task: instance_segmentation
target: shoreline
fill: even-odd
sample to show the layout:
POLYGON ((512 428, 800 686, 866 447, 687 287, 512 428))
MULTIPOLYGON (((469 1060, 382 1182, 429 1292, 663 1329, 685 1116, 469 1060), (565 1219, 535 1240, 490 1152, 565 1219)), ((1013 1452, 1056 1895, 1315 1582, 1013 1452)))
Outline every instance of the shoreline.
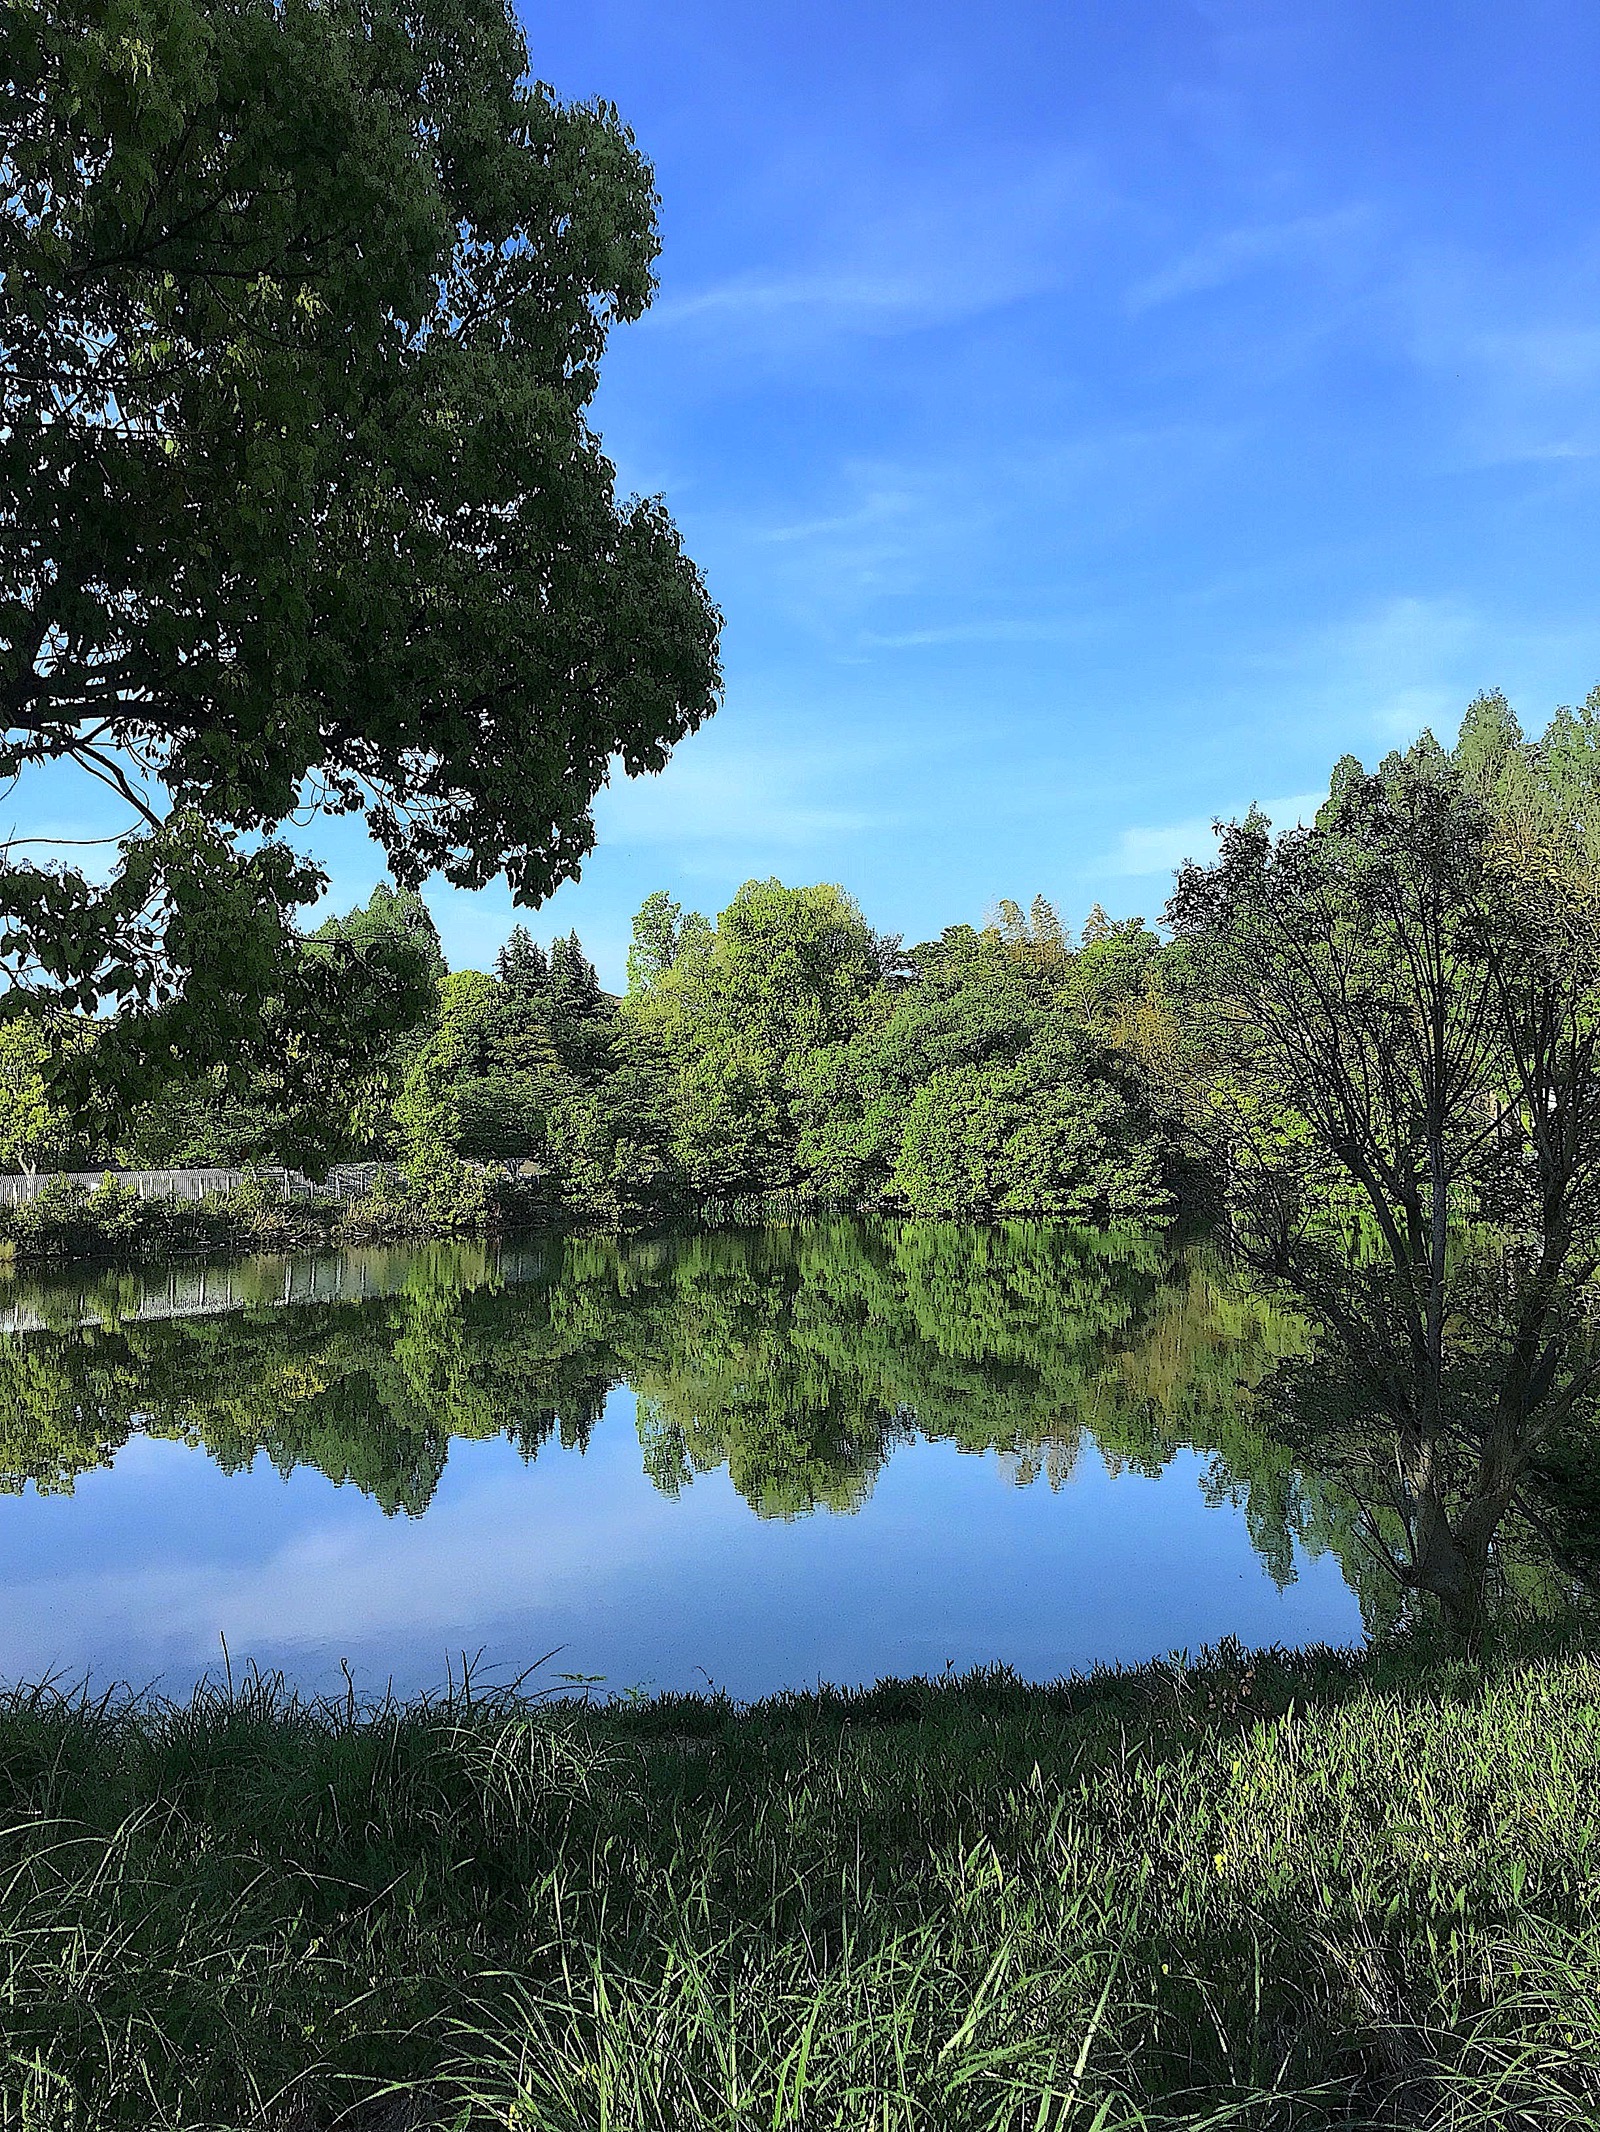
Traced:
MULTIPOLYGON (((880 1203, 856 1206, 780 1192, 761 1200, 708 1201, 700 1206, 659 1208, 628 1222, 596 1221, 555 1206, 534 1186, 453 1160, 447 1165, 385 1180, 363 1197, 343 1201, 294 1197, 265 1182, 196 1198, 141 1199, 107 1172, 107 1182, 92 1192, 76 1184, 0 1208, 0 1268, 37 1273, 76 1267, 104 1270, 261 1254, 290 1255, 314 1251, 459 1240, 498 1243, 541 1234, 630 1238, 738 1230, 827 1219, 952 1222, 981 1232, 1011 1222, 1039 1223, 1076 1232, 1107 1227, 1017 1209, 989 1217, 920 1216, 880 1203)), ((1174 1219, 1138 1232, 1183 1242, 1206 1232, 1204 1223, 1181 1212, 1174 1219)))

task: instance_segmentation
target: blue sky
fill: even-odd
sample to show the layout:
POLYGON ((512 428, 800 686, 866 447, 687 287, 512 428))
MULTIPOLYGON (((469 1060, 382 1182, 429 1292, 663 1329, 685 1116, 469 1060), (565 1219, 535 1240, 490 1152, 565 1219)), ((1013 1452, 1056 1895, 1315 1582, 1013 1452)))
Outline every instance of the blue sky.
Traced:
MULTIPOLYGON (((888 6, 869 0, 573 0, 524 10, 535 70, 565 95, 615 100, 657 168, 665 243, 656 308, 614 339, 595 416, 627 489, 664 492, 725 613, 726 705, 659 778, 602 797, 599 851, 532 923, 541 935, 575 925, 617 982, 633 908, 659 885, 712 912, 750 875, 842 881, 877 924, 915 938, 1042 889, 1075 919, 1098 897, 1116 912, 1159 910, 1172 862, 1205 844, 1208 818, 1258 800, 1291 813, 1347 749, 1371 760, 1427 722, 1449 731, 1478 686, 1504 685, 1531 727, 1600 680, 1597 507, 1600 502, 1600 11, 1588 0, 1516 5, 1295 0, 1015 0, 888 6)), ((485 962, 513 918, 507 895, 429 892, 454 963, 485 962)), ((378 875, 376 855, 340 827, 313 838, 346 905, 378 875)))

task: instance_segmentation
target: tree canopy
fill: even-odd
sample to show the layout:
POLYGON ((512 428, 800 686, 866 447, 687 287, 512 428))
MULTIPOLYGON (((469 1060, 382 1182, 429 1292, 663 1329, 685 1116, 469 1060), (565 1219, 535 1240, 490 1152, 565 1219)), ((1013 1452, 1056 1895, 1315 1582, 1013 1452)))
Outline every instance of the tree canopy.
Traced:
POLYGON ((1282 1387, 1289 1424, 1349 1433, 1367 1470, 1368 1538, 1405 1582, 1434 1596, 1463 1635, 1476 1634, 1495 1537, 1546 1442, 1597 1405, 1600 1369, 1591 1298, 1600 1258, 1600 897, 1592 782, 1576 774, 1574 742, 1597 708, 1553 725, 1549 750, 1526 743, 1502 697, 1472 705, 1452 754, 1428 736, 1371 775, 1346 760, 1314 825, 1273 838, 1259 815, 1223 828, 1217 860, 1182 872, 1168 914, 1202 981, 1194 1039, 1204 1095, 1191 1114, 1221 1176, 1238 1246, 1315 1316, 1319 1353, 1282 1387), (1374 1458, 1373 1416, 1391 1425, 1392 1445, 1374 1458))
POLYGON ((16 988, 83 1012, 110 1002, 167 1016, 153 1043, 230 1056, 267 967, 293 958, 285 915, 318 893, 320 877, 268 838, 304 803, 363 815, 403 887, 435 871, 466 887, 505 873, 518 900, 534 902, 574 870, 594 839, 589 807, 610 766, 655 771, 716 701, 718 616, 659 499, 623 499, 587 415, 609 329, 649 303, 657 241, 652 173, 611 105, 562 103, 528 75, 523 36, 500 0, 147 0, 23 0, 0 27, 0 706, 0 775, 68 759, 111 787, 130 815, 109 876, 10 847, 0 879, 0 956, 16 988))

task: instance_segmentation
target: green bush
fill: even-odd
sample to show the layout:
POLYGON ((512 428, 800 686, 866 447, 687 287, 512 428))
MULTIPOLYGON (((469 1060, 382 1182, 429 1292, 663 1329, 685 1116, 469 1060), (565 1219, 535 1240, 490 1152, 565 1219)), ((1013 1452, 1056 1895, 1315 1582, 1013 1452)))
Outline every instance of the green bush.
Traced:
POLYGON ((536 1219, 545 1210, 538 1186, 521 1186, 439 1149, 415 1157, 398 1175, 382 1172, 362 1198, 349 1203, 293 1196, 271 1180, 249 1172, 235 1189, 194 1200, 167 1197, 144 1200, 110 1174, 94 1189, 63 1179, 48 1179, 33 1199, 0 1210, 0 1255, 27 1262, 189 1256, 207 1252, 308 1249, 337 1243, 402 1241, 494 1231, 512 1221, 536 1219))

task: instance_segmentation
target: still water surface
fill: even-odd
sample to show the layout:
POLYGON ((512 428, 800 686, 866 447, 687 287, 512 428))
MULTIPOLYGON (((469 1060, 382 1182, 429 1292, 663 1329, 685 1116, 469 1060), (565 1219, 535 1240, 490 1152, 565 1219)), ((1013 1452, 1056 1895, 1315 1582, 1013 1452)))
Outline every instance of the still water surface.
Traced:
POLYGON ((557 1649, 543 1671, 601 1675, 609 1689, 718 1685, 735 1693, 1003 1662, 1034 1678, 1238 1636, 1252 1644, 1360 1637, 1354 1554, 1339 1510, 1258 1435, 1242 1388, 1297 1344, 1294 1325, 1225 1282, 1207 1261, 1143 1237, 1032 1227, 831 1224, 640 1243, 553 1239, 502 1252, 465 1244, 48 1281, 15 1279, 0 1296, 0 1677, 56 1673, 184 1691, 227 1650, 311 1687, 432 1688, 468 1653, 502 1677, 557 1649))

